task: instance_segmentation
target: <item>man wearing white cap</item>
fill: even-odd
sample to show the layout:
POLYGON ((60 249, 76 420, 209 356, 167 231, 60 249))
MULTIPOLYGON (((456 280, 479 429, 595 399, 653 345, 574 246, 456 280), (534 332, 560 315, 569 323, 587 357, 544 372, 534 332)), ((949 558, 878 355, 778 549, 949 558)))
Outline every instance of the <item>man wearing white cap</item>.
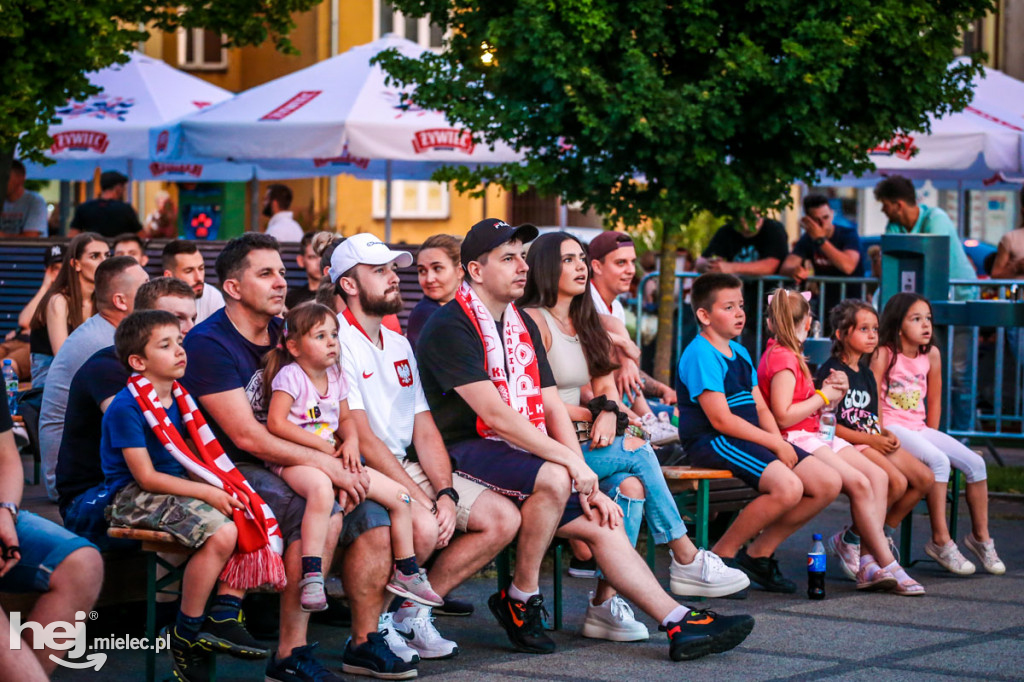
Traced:
MULTIPOLYGON (((430 571, 431 585, 443 596, 488 563, 517 534, 520 516, 512 503, 465 477, 453 475, 447 451, 428 409, 412 348, 404 336, 382 326, 384 316, 402 310, 397 268, 412 265, 412 256, 406 251, 393 251, 371 234, 357 234, 339 245, 332 256, 329 275, 347 306, 339 316, 343 368, 350 387, 349 406, 357 422, 361 450, 368 464, 405 486, 419 504, 412 507, 417 553, 422 562, 436 549, 446 548, 437 558, 430 571)), ((433 625, 430 608, 402 601, 395 612, 382 615, 379 627, 393 653, 408 661, 424 658, 447 658, 459 652, 455 643, 441 637, 433 625)))

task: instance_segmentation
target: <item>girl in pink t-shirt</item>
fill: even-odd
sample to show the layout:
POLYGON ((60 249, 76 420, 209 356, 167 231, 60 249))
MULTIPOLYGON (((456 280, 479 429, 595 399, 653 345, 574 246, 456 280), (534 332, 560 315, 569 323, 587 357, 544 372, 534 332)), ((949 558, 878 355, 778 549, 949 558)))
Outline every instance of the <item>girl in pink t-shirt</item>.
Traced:
POLYGON ((951 537, 945 514, 947 488, 952 466, 965 474, 967 481, 966 497, 972 524, 972 533, 965 538, 964 543, 978 558, 987 571, 996 575, 1005 573, 1005 566, 998 556, 988 529, 988 504, 987 471, 983 458, 956 439, 938 430, 942 410, 941 357, 938 348, 932 345, 932 316, 930 304, 924 297, 911 293, 898 293, 888 300, 880 321, 879 349, 872 363, 872 369, 878 382, 882 415, 885 423, 908 452, 930 466, 935 476, 935 483, 927 497, 932 538, 925 546, 925 552, 950 572, 960 575, 975 573, 976 566, 964 557, 951 537))
MULTIPOLYGON (((395 556, 395 569, 386 589, 395 594, 431 606, 440 606, 444 601, 432 589, 424 571, 418 566, 414 551, 410 495, 404 487, 376 470, 363 467, 354 420, 350 415, 347 400, 349 388, 340 367, 337 315, 324 305, 308 302, 295 307, 286 314, 280 342, 264 359, 263 384, 265 397, 269 393, 268 430, 275 436, 340 459, 350 471, 367 474, 369 481, 367 497, 388 509, 391 520, 392 545, 395 556)), ((301 527, 302 556, 301 605, 304 611, 319 611, 327 608, 322 567, 328 524, 335 497, 334 484, 324 471, 312 465, 278 466, 273 464, 270 469, 283 478, 294 491, 307 501, 301 527)))
POLYGON ((857 589, 891 592, 907 596, 924 594, 924 589, 899 566, 883 530, 887 504, 888 479, 885 472, 847 442, 837 437, 830 444, 818 437, 819 415, 821 408, 842 399, 848 387, 848 379, 843 372, 832 372, 824 381, 820 390, 815 390, 810 372, 802 353, 812 320, 808 300, 800 294, 779 288, 769 299, 768 322, 773 336, 758 366, 758 385, 782 432, 789 442, 811 452, 840 474, 844 492, 850 501, 853 526, 846 531, 860 542, 843 542, 844 531, 831 536, 827 544, 829 551, 838 557, 845 573, 857 581, 857 589))

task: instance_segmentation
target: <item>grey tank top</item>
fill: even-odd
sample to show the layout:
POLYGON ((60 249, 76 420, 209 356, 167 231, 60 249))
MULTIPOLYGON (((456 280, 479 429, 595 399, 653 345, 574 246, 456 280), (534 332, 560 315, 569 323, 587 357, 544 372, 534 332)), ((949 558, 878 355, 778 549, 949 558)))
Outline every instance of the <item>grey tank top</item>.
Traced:
POLYGON ((585 356, 577 336, 563 333, 552 315, 544 307, 539 309, 547 322, 551 335, 551 347, 547 352, 548 361, 557 385, 560 399, 568 405, 580 405, 581 387, 591 381, 585 356))

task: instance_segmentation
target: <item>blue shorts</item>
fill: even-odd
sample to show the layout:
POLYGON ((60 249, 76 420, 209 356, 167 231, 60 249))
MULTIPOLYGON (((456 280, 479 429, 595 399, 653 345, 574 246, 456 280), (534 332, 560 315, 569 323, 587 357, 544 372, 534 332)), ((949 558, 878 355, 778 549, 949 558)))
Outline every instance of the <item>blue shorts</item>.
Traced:
MULTIPOLYGON (((685 448, 692 465, 708 468, 727 469, 754 489, 759 490, 760 478, 767 465, 778 459, 775 453, 760 445, 752 442, 734 438, 719 434, 714 436, 706 436, 687 444, 685 448)), ((811 454, 794 445, 794 449, 798 458, 798 463, 811 454)))
POLYGON ((0 592, 22 593, 37 592, 47 592, 50 588, 50 580, 53 573, 57 568, 71 553, 86 547, 96 549, 95 545, 59 525, 30 512, 20 510, 17 521, 16 529, 21 557, 17 564, 0 580, 0 592))
MULTIPOLYGON (((532 494, 539 471, 547 461, 535 455, 514 447, 503 441, 488 439, 475 439, 456 443, 449 448, 449 454, 454 463, 453 469, 461 475, 521 504, 532 494)), ((572 494, 567 502, 559 527, 565 525, 584 514, 577 495, 572 494)))
POLYGON ((141 549, 141 541, 111 538, 106 534, 110 524, 105 517, 105 508, 112 503, 112 497, 105 484, 101 483, 78 495, 59 510, 66 529, 90 541, 102 551, 133 550, 141 549))
MULTIPOLYGON (((285 481, 261 464, 243 462, 236 465, 238 469, 271 509, 277 519, 286 546, 301 539, 301 526, 305 508, 305 500, 291 489, 285 481)), ((386 509, 377 503, 367 500, 356 507, 346 515, 339 542, 340 546, 346 547, 363 533, 379 526, 390 526, 390 519, 386 509)), ((332 514, 341 513, 341 507, 335 502, 332 514)))

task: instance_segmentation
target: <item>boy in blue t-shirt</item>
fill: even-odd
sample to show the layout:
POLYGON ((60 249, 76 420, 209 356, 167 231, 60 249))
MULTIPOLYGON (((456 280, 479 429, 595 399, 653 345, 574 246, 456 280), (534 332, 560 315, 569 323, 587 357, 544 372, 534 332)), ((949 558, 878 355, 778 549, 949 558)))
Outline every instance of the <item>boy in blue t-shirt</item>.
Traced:
MULTIPOLYGON (((181 543, 197 550, 190 558, 182 582, 181 604, 175 625, 170 629, 170 647, 176 680, 208 679, 211 652, 225 652, 243 659, 265 658, 268 654, 267 647, 253 638, 245 628, 240 604, 245 593, 217 580, 236 548, 237 530, 231 518, 233 508, 243 508, 240 502, 217 486, 190 479, 182 465, 170 454, 147 421, 142 408, 127 386, 114 397, 102 419, 101 462, 112 505, 106 511, 112 525, 166 531, 181 543), (216 585, 218 595, 206 616, 206 603, 216 585)), ((115 348, 121 362, 150 382, 173 427, 185 435, 180 411, 171 390, 185 372, 186 360, 178 319, 167 311, 150 310, 133 313, 122 321, 115 334, 115 348)))
POLYGON ((790 444, 783 437, 757 386, 756 370, 745 348, 733 340, 741 335, 745 324, 742 282, 734 276, 722 273, 708 273, 694 280, 690 301, 701 331, 680 357, 677 384, 680 439, 694 465, 728 470, 762 494, 742 510, 713 549, 728 565, 739 568, 767 591, 793 593, 797 585, 781 575, 774 553, 777 546, 837 497, 841 486, 839 474, 804 451, 790 444))

